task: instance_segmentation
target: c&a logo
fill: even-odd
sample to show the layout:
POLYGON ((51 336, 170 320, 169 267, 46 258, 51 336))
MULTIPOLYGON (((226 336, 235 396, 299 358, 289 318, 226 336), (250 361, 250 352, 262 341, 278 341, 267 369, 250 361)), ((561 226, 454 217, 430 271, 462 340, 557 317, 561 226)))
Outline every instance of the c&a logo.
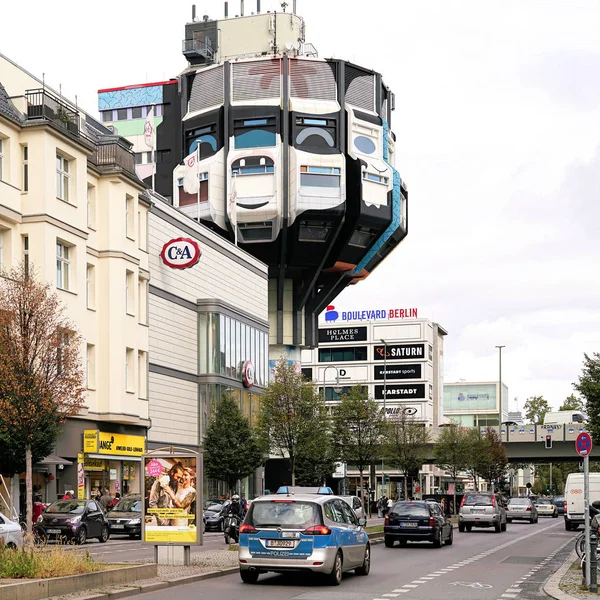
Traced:
POLYGON ((336 321, 339 317, 339 313, 335 311, 335 307, 336 306, 330 305, 326 307, 325 321, 327 322, 336 321))
POLYGON ((172 268, 179 269, 185 269, 194 265, 199 261, 201 254, 199 246, 194 240, 187 238, 179 238, 171 240, 164 244, 161 253, 161 257, 164 264, 172 268))

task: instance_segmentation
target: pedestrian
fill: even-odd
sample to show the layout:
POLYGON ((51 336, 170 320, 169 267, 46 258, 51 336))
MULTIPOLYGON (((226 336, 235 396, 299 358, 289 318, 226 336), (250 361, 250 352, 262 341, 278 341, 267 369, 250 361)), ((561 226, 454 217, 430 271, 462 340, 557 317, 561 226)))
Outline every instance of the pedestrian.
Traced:
POLYGON ((121 497, 121 494, 118 492, 116 492, 115 497, 116 498, 112 499, 107 508, 109 509, 113 509, 118 503, 121 497))
POLYGON ((74 496, 74 491, 72 490, 65 490, 65 494, 64 494, 62 499, 64 500, 68 500, 73 498, 74 496))
POLYGON ((112 497, 108 488, 104 488, 104 494, 100 497, 99 501, 102 507, 106 510, 111 502, 112 502, 112 497))
POLYGON ((390 514, 389 513, 394 503, 394 501, 390 498, 388 498, 387 501, 387 509, 386 514, 390 514))
POLYGON ((383 517, 385 517, 387 513, 388 502, 388 499, 385 493, 384 493, 380 501, 381 502, 382 516, 383 517))

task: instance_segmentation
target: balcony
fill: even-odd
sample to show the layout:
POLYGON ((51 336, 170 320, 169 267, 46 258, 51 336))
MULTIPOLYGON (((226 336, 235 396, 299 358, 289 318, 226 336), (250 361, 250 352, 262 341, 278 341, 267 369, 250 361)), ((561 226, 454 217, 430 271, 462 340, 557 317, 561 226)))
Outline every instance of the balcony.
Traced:
POLYGON ((129 142, 117 138, 102 140, 98 141, 92 154, 89 158, 89 162, 102 172, 122 172, 138 180, 136 173, 134 155, 126 144, 129 142))
MULTIPOLYGON (((49 124, 55 128, 74 137, 80 137, 82 133, 80 126, 80 117, 79 112, 51 93, 44 89, 37 89, 25 91, 27 123, 43 122, 49 124)), ((84 140, 89 144, 89 140, 84 140)))
POLYGON ((206 40, 186 39, 182 41, 182 51, 184 55, 190 62, 195 63, 201 62, 208 63, 213 62, 215 53, 211 41, 207 38, 206 40))

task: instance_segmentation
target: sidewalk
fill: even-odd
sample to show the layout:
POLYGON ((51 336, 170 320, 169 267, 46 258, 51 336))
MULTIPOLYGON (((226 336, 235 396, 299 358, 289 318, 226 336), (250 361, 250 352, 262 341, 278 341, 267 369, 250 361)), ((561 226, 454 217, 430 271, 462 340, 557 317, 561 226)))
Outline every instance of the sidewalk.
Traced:
POLYGON ((544 592, 549 596, 558 600, 589 600, 597 596, 597 594, 591 593, 581 584, 582 578, 582 573, 579 567, 579 560, 575 551, 572 551, 567 558, 561 567, 552 575, 544 586, 544 592))

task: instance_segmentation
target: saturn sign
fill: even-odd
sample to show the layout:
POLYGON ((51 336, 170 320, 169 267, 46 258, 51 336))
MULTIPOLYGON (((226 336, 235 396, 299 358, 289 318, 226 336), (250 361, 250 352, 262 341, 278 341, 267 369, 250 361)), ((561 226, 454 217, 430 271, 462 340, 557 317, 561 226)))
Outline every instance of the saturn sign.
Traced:
POLYGON ((171 268, 178 269, 184 269, 194 266, 199 260, 201 255, 201 251, 197 242, 188 238, 177 238, 171 240, 164 244, 161 253, 161 257, 164 264, 171 268))

